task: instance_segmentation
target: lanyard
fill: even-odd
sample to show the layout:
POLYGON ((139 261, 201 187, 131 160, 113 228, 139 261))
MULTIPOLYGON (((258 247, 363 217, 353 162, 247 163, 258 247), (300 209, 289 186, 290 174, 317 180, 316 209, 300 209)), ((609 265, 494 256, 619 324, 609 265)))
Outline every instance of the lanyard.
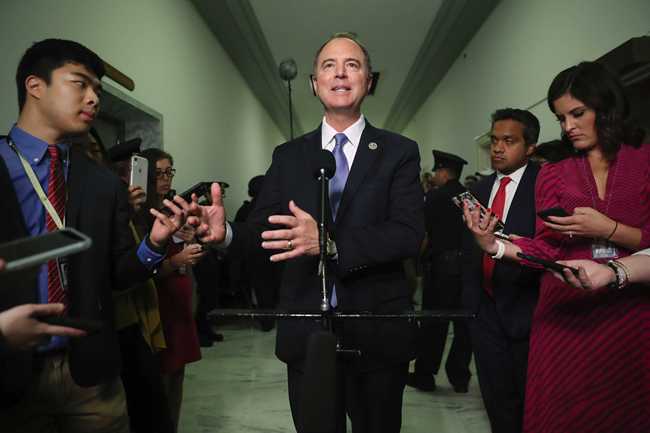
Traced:
POLYGON ((33 188, 40 200, 59 230, 64 228, 64 223, 54 208, 44 191, 35 173, 27 160, 19 151, 10 136, 6 136, 6 140, 11 149, 16 153, 33 188))

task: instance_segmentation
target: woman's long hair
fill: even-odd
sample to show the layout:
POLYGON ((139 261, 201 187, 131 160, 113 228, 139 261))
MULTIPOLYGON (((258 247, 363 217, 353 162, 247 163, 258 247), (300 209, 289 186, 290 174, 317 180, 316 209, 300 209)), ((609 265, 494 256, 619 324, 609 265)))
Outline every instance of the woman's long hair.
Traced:
MULTIPOLYGON (((577 99, 596 112, 595 125, 599 144, 604 155, 609 161, 614 158, 623 143, 639 148, 644 135, 643 131, 629 122, 629 104, 621 83, 616 76, 601 64, 594 62, 582 62, 559 73, 554 79, 549 87, 547 100, 550 110, 555 113, 554 102, 563 95, 568 94, 577 99)), ((574 153, 573 145, 563 132, 562 137, 562 144, 574 153)))

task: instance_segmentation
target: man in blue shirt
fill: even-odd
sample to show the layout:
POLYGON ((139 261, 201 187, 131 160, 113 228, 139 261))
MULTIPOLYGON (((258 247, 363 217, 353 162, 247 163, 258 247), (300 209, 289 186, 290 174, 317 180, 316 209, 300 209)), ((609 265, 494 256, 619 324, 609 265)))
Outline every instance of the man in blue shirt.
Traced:
POLYGON ((76 228, 93 239, 92 247, 62 263, 50 263, 35 271, 15 272, 4 275, 0 287, 0 312, 21 304, 63 302, 67 316, 103 321, 105 325, 101 332, 82 338, 55 337, 35 351, 0 353, 0 409, 0 423, 6 431, 129 432, 122 384, 119 378, 120 355, 113 325, 112 292, 149 278, 163 259, 167 240, 185 221, 184 213, 169 200, 164 203, 174 212, 170 218, 152 209, 156 220, 150 234, 139 246, 133 245, 128 226, 129 211, 126 188, 114 174, 90 161, 80 150, 69 146, 70 138, 87 132, 98 112, 104 63, 96 54, 76 42, 52 39, 36 42, 22 57, 16 75, 20 115, 6 139, 0 140, 0 213, 3 219, 0 225, 0 243, 24 236, 36 236, 65 225, 76 228))

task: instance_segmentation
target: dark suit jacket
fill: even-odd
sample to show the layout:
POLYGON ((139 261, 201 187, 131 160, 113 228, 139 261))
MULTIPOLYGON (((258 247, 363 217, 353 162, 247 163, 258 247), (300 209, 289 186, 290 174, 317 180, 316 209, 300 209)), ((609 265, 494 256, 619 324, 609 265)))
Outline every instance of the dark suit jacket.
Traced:
MULTIPOLYGON (((70 166, 67 183, 68 199, 66 206, 66 225, 75 228, 89 236, 93 242, 91 248, 70 258, 70 284, 68 298, 70 316, 101 320, 107 325, 101 333, 79 339, 71 339, 69 347, 69 360, 72 377, 80 386, 91 386, 112 379, 120 372, 120 355, 116 334, 113 327, 113 304, 111 294, 113 290, 125 289, 137 282, 146 280, 151 274, 138 259, 132 237, 128 227, 129 211, 126 189, 117 176, 89 160, 85 155, 73 149, 70 153, 70 166)), ((32 372, 32 352, 5 352, 0 354, 0 406, 11 402, 29 385, 32 372)), ((0 227, 0 243, 29 235, 4 160, 0 158, 0 213, 2 220, 0 227)), ((0 275, 0 311, 21 304, 38 302, 36 270, 0 275)))
MULTIPOLYGON (((496 263, 494 271, 494 297, 497 311, 501 318, 501 323, 509 337, 516 339, 528 338, 532 316, 538 298, 540 272, 520 265, 512 261, 501 260, 496 263)), ((539 166, 533 162, 529 162, 511 204, 505 225, 505 233, 529 237, 533 237, 535 233, 535 184, 539 166)), ((463 241, 463 259, 464 263, 463 282, 463 306, 477 312, 480 306, 482 291, 482 262, 483 252, 476 244, 472 235, 466 229, 463 241)), ((483 205, 487 207, 491 190, 496 179, 496 173, 476 183, 471 191, 483 205)))
MULTIPOLYGON (((331 219, 329 204, 327 210, 329 230, 337 245, 339 260, 330 262, 328 268, 328 290, 335 281, 339 311, 403 312, 412 309, 410 291, 402 265, 404 259, 416 256, 424 235, 423 194, 419 181, 419 151, 416 143, 397 134, 375 128, 366 123, 343 194, 335 223, 331 219), (368 147, 374 141, 376 149, 368 147)), ((264 184, 246 224, 234 224, 233 246, 245 244, 252 248, 259 248, 261 230, 268 228, 267 217, 272 214, 289 214, 288 204, 291 199, 301 208, 317 219, 319 214, 320 185, 313 175, 312 162, 321 148, 321 133, 318 129, 276 148, 264 184)), ((414 357, 412 325, 403 320, 389 321, 360 321, 344 323, 341 339, 344 347, 361 349, 363 366, 370 368, 377 364, 406 361, 414 357)), ((318 257, 308 256, 288 261, 284 266, 278 308, 318 311, 321 299, 320 282, 317 272, 318 257)), ((276 354, 280 359, 299 368, 304 357, 307 337, 319 324, 314 322, 285 320, 278 324, 276 354)))

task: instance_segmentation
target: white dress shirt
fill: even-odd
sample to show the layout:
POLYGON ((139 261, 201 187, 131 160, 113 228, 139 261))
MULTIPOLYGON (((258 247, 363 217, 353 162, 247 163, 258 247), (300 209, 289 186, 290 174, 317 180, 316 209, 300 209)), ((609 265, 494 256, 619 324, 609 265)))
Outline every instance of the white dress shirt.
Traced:
POLYGON ((488 203, 488 207, 491 208, 495 197, 500 185, 501 181, 504 177, 508 177, 512 180, 506 187, 506 195, 503 213, 501 221, 505 223, 507 218, 510 207, 524 172, 527 166, 527 164, 508 175, 498 172, 497 173, 497 178, 493 185, 488 203))
MULTIPOLYGON (((359 145, 362 134, 366 124, 365 118, 362 113, 357 121, 342 132, 347 136, 348 142, 343 147, 343 151, 346 157, 348 164, 350 170, 359 145)), ((332 152, 336 144, 334 136, 340 131, 337 131, 328 124, 325 118, 323 118, 321 132, 321 139, 322 149, 332 152)))

